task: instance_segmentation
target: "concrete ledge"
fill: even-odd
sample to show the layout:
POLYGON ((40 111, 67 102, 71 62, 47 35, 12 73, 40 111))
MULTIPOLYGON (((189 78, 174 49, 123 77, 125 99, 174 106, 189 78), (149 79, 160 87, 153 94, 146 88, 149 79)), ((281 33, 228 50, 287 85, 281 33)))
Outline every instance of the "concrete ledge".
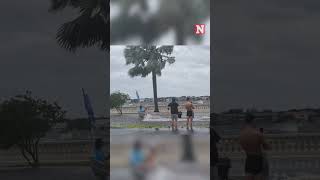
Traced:
MULTIPOLYGON (((43 166, 88 166, 90 165, 90 161, 88 160, 70 160, 66 161, 56 160, 57 161, 54 160, 50 161, 40 161, 40 167, 43 166)), ((0 166, 0 170, 2 170, 8 168, 12 168, 27 167, 31 167, 27 164, 29 163, 18 161, 6 161, 8 162, 2 161, 0 166)))

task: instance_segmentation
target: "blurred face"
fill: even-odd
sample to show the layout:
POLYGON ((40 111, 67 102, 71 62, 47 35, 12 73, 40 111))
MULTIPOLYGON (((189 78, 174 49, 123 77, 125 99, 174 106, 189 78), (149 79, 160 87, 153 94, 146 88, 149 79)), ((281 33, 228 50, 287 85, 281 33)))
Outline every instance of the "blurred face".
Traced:
POLYGON ((134 146, 134 149, 138 149, 137 150, 141 149, 141 143, 140 142, 136 142, 134 146))

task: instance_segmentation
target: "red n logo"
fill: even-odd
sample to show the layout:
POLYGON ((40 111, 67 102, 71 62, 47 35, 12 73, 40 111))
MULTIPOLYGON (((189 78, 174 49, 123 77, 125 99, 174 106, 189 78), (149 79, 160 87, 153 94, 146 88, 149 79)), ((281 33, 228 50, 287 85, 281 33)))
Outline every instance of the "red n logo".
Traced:
POLYGON ((194 27, 194 33, 197 35, 201 35, 205 34, 205 24, 195 24, 194 27))

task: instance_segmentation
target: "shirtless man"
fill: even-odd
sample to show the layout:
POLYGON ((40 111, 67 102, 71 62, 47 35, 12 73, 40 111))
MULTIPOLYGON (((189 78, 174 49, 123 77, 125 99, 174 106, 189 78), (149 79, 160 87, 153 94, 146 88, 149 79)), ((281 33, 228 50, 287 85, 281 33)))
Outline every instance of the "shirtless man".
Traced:
POLYGON ((263 171, 263 150, 268 150, 271 148, 270 147, 266 142, 262 133, 257 130, 254 126, 253 122, 254 118, 252 115, 248 114, 246 118, 246 123, 245 127, 241 130, 240 135, 239 141, 242 148, 245 151, 246 155, 245 169, 246 177, 247 180, 253 180, 262 179, 261 175, 263 171))
POLYGON ((186 102, 185 107, 187 111, 187 130, 189 130, 189 126, 191 130, 193 130, 192 126, 193 114, 194 116, 193 111, 194 107, 191 101, 190 100, 189 96, 187 99, 187 104, 186 102))

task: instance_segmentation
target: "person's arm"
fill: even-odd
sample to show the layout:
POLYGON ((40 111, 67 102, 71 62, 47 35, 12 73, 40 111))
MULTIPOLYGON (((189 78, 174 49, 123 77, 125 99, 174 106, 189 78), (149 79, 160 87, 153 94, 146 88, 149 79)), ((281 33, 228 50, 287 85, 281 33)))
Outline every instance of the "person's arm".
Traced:
POLYGON ((262 135, 264 134, 260 134, 261 142, 263 149, 267 150, 271 150, 271 147, 267 142, 264 136, 262 135))

